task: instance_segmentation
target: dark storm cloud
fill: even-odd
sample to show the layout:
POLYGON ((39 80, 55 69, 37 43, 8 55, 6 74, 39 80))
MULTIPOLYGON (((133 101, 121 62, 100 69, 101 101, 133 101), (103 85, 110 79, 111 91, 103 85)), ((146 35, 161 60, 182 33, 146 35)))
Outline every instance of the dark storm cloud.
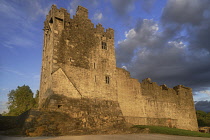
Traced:
POLYGON ((208 54, 210 51, 209 41, 210 23, 210 1, 208 0, 201 0, 203 1, 197 0, 184 0, 186 1, 179 0, 173 1, 175 0, 169 0, 166 6, 163 11, 162 17, 161 17, 163 25, 172 24, 171 26, 175 26, 185 28, 188 33, 190 36, 188 42, 189 40, 190 46, 189 50, 190 49, 199 53, 202 55, 208 54))
POLYGON ((118 15, 123 16, 127 14, 129 12, 135 8, 135 3, 136 1, 139 2, 141 3, 136 3, 136 6, 140 6, 139 5, 143 8, 143 10, 149 13, 153 7, 155 2, 157 1, 155 0, 139 0, 141 1, 133 0, 112 0, 110 1, 113 7, 117 13, 118 15))
POLYGON ((191 49, 195 51, 199 51, 200 55, 208 55, 210 51, 210 38, 209 40, 210 36, 210 17, 207 21, 203 21, 202 26, 196 27, 190 30, 189 33, 192 34, 190 40, 189 38, 191 46, 190 50, 191 49))
POLYGON ((117 57, 118 67, 126 66, 131 73, 133 77, 138 78, 140 81, 145 78, 149 77, 159 84, 166 84, 171 87, 180 84, 191 87, 195 91, 207 90, 210 86, 210 41, 209 37, 210 29, 210 8, 209 10, 210 1, 188 0, 169 0, 162 14, 162 19, 159 24, 155 21, 146 19, 138 21, 135 28, 132 29, 126 33, 126 39, 120 42, 117 47, 117 57))
POLYGON ((207 112, 207 113, 210 112, 210 101, 199 101, 195 103, 195 106, 196 110, 201 110, 207 112))
POLYGON ((181 24, 189 23, 190 24, 197 25, 201 23, 203 19, 208 12, 208 11, 206 11, 209 7, 210 5, 209 0, 169 0, 166 6, 163 11, 162 20, 164 20, 164 22, 169 22, 181 24))

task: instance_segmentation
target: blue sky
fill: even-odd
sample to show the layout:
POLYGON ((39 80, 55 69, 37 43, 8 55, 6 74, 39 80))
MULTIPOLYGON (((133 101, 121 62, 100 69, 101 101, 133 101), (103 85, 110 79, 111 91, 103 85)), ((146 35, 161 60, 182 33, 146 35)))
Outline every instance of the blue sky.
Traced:
POLYGON ((115 31, 115 43, 117 63, 117 67, 123 67, 130 71, 132 76, 140 81, 145 78, 149 77, 160 85, 165 84, 171 87, 181 84, 193 88, 194 100, 199 102, 199 109, 204 109, 206 112, 210 106, 210 78, 210 41, 209 37, 210 27, 210 0, 204 0, 128 0, 65 0, 0 0, 0 13, 1 17, 0 30, 0 98, 0 113, 6 109, 7 95, 9 91, 25 84, 30 86, 34 93, 39 89, 41 63, 43 34, 43 23, 48 12, 52 4, 56 4, 58 8, 62 7, 68 10, 72 17, 75 13, 77 6, 80 5, 86 7, 89 11, 89 17, 95 25, 101 23, 106 28, 113 28, 115 31))

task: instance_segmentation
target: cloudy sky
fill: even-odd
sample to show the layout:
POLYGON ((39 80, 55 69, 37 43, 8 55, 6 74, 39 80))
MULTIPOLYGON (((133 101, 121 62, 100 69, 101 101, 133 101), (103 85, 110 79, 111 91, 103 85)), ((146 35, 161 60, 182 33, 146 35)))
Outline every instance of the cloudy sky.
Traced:
POLYGON ((76 9, 79 4, 89 9, 89 18, 95 24, 101 23, 106 28, 113 28, 115 31, 115 46, 116 50, 117 66, 127 69, 131 74, 133 78, 137 78, 141 81, 146 78, 149 77, 160 85, 165 84, 171 87, 181 84, 193 88, 194 98, 196 102, 196 108, 205 111, 210 112, 210 0, 99 0, 22 0, 0 0, 0 14, 1 18, 0 29, 0 97, 0 113, 6 109, 7 95, 9 91, 25 84, 30 86, 34 93, 39 89, 43 35, 43 23, 48 12, 52 4, 56 4, 58 8, 62 7, 67 9, 71 16, 75 14, 76 9))

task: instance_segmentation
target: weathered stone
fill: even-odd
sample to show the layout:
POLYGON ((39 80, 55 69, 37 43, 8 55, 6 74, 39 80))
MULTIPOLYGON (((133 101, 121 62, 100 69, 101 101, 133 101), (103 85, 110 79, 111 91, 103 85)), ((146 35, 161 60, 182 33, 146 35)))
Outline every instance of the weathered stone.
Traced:
POLYGON ((40 88, 40 100, 39 107, 42 111, 33 117, 29 117, 24 128, 29 129, 27 123, 30 122, 37 130, 33 131, 42 135, 54 135, 53 123, 59 125, 56 129, 60 135, 70 134, 85 133, 107 132, 114 129, 117 131, 116 127, 124 128, 128 123, 142 125, 156 125, 165 126, 197 131, 198 129, 191 89, 183 86, 177 86, 172 89, 165 85, 159 86, 149 78, 145 79, 141 83, 136 79, 131 78, 129 72, 124 69, 116 67, 115 51, 114 46, 114 30, 109 28, 105 30, 100 23, 94 29, 94 24, 88 18, 88 11, 86 8, 79 6, 75 15, 71 19, 69 14, 64 8, 58 9, 53 5, 44 23, 44 42, 40 88), (33 124, 33 120, 37 121, 37 125, 33 124), (43 126, 47 126, 42 133, 43 126))

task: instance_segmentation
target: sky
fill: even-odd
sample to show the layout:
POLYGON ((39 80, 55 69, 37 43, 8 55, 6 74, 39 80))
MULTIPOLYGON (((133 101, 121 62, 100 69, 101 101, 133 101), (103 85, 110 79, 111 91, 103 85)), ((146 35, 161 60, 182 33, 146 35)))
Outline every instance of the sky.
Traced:
POLYGON ((106 28, 113 28, 115 32, 115 43, 117 66, 124 68, 130 72, 132 77, 137 79, 141 82, 144 79, 149 77, 160 85, 165 84, 171 88, 177 85, 182 85, 193 88, 193 92, 196 109, 210 112, 210 0, 0 0, 0 15, 1 19, 0 26, 1 33, 0 34, 0 114, 7 109, 7 95, 11 90, 23 85, 29 85, 34 93, 39 90, 43 40, 43 23, 47 14, 50 9, 52 4, 56 4, 58 8, 62 7, 68 10, 71 18, 75 14, 77 6, 80 5, 87 8, 89 12, 89 18, 95 25, 100 23, 106 28))

